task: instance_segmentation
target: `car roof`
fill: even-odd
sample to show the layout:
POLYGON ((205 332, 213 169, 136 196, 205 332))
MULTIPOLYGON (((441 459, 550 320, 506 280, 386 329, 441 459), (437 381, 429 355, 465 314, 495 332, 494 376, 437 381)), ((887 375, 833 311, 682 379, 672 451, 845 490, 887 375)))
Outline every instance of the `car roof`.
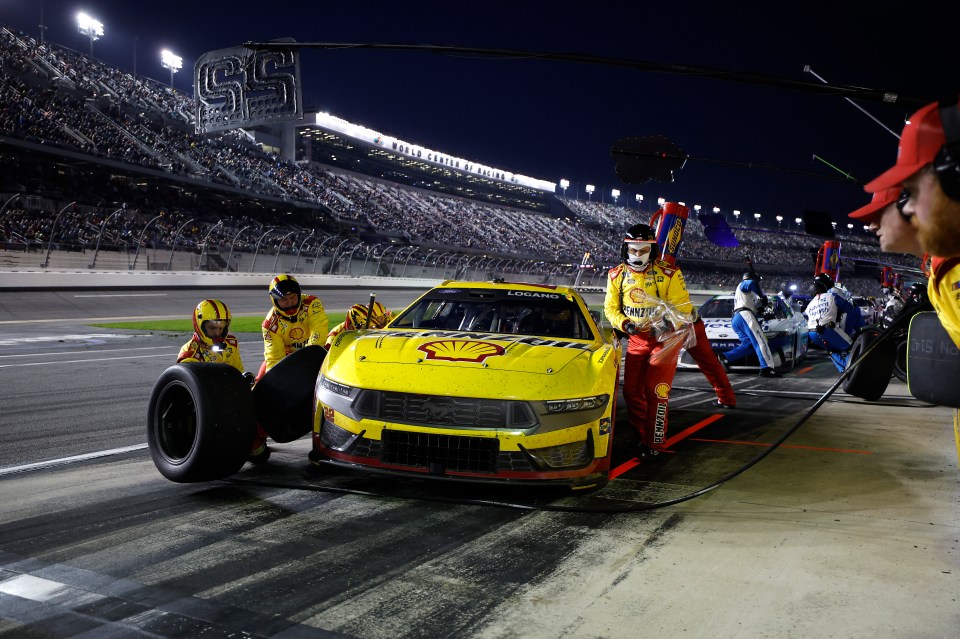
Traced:
POLYGON ((453 288, 458 289, 480 289, 523 290, 533 292, 547 292, 562 295, 572 295, 581 297, 577 290, 569 286, 542 284, 524 282, 490 281, 471 281, 445 280, 433 289, 453 288))

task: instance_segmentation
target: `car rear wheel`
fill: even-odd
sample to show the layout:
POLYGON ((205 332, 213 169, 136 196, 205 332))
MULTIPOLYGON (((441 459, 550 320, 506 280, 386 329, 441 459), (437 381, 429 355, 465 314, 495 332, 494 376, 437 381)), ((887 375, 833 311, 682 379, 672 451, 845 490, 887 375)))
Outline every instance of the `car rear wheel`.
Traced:
MULTIPOLYGON (((843 384, 843 390, 852 395, 871 401, 879 400, 887 388, 894 367, 895 351, 895 345, 889 340, 885 340, 871 351, 868 356, 853 369, 843 384)), ((880 332, 874 328, 868 328, 861 331, 854 339, 847 361, 851 364, 857 361, 866 350, 873 344, 880 332)))
POLYGON ((190 363, 171 366, 163 372, 154 385, 148 405, 147 442, 154 464, 163 476, 174 482, 186 483, 216 480, 236 473, 245 463, 255 432, 253 401, 248 382, 238 370, 226 364, 210 363, 190 363))
POLYGON ((903 382, 907 382, 907 357, 909 345, 908 340, 904 339, 896 342, 896 355, 894 361, 893 373, 896 378, 903 382))

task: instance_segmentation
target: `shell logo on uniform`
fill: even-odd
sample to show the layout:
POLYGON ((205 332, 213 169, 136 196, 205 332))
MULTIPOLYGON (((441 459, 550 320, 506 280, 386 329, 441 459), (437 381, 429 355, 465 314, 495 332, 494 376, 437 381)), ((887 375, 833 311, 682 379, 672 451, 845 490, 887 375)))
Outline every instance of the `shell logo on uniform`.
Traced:
POLYGON ((636 288, 629 291, 629 296, 631 301, 635 303, 639 303, 651 300, 651 296, 646 293, 642 288, 636 288))
POLYGON ((295 327, 290 330, 289 337, 293 340, 299 340, 303 338, 305 334, 304 330, 300 327, 295 327))
POLYGON ((669 396, 671 386, 665 383, 659 383, 655 388, 655 393, 658 397, 662 399, 667 399, 669 396))
POLYGON ((417 348, 426 354, 426 359, 432 359, 450 361, 481 362, 488 357, 503 355, 505 348, 496 344, 480 341, 456 340, 443 340, 427 342, 417 348))

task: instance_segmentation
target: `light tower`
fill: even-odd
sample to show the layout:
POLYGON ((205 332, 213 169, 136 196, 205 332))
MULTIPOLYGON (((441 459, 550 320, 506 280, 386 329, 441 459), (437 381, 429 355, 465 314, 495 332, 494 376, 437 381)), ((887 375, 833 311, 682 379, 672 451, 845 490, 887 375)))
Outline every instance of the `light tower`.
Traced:
POLYGON ((592 194, 595 190, 595 186, 591 184, 587 184, 586 186, 585 184, 585 190, 588 194, 588 200, 592 202, 592 194))
POLYGON ((90 40, 90 57, 93 57, 93 42, 104 35, 103 24, 99 21, 80 11, 76 17, 79 32, 83 35, 87 36, 90 40))
POLYGON ((174 74, 182 68, 182 58, 174 54, 168 50, 165 49, 161 51, 161 66, 170 70, 170 86, 174 87, 174 74))

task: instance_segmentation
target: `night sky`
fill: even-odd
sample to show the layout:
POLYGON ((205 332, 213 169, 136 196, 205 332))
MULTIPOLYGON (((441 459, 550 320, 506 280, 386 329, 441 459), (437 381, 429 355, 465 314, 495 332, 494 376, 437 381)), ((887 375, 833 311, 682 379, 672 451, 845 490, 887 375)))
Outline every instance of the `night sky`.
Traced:
MULTIPOLYGON (((841 97, 701 76, 529 59, 490 59, 422 53, 347 50, 303 50, 301 68, 305 104, 414 143, 488 165, 551 181, 571 180, 567 195, 586 197, 583 184, 597 185, 592 198, 610 201, 610 189, 619 188, 632 205, 638 191, 648 203, 661 197, 694 205, 793 218, 810 209, 831 212, 838 220, 868 200, 861 187, 839 171, 865 183, 894 162, 897 139, 841 97), (692 157, 726 162, 689 161, 671 183, 625 184, 617 179, 609 148, 619 137, 653 135, 668 136, 692 157), (736 166, 729 162, 771 165, 797 172, 815 172, 839 182, 777 170, 736 166)), ((160 67, 159 51, 166 47, 184 58, 184 69, 174 77, 178 89, 191 92, 193 63, 203 52, 287 36, 302 42, 430 44, 582 54, 722 70, 818 84, 805 65, 833 84, 881 90, 930 101, 960 90, 960 38, 936 3, 924 1, 712 3, 688 2, 308 2, 243 2, 0 0, 0 21, 39 37, 42 10, 47 40, 88 53, 90 40, 77 32, 75 14, 81 9, 104 23, 105 37, 93 43, 93 56, 131 72, 170 82, 169 71, 160 67)), ((913 106, 860 101, 860 105, 898 134, 913 106)))

